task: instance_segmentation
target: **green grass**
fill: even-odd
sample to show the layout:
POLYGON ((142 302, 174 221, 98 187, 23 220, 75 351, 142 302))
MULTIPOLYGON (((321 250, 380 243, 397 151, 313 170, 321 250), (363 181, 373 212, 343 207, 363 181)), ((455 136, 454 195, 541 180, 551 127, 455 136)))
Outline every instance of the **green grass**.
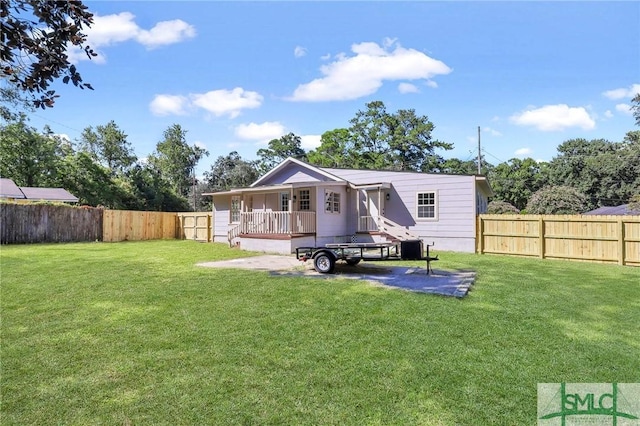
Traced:
POLYGON ((274 277, 265 272, 195 267, 195 263, 247 255, 222 245, 179 241, 7 246, 0 247, 2 400, 0 424, 7 425, 161 424, 174 425, 231 424, 343 425, 536 424, 536 385, 545 382, 640 382, 640 269, 619 266, 465 254, 441 253, 436 268, 477 270, 477 280, 468 296, 460 299, 388 289, 349 279, 274 277))

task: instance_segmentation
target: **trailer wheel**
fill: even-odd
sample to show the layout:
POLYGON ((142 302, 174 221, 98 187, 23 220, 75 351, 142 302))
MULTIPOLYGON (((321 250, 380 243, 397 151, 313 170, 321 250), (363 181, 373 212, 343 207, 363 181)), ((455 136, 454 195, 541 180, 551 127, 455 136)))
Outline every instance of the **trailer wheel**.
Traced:
POLYGON ((314 267, 317 272, 322 273, 333 273, 335 266, 335 258, 328 253, 324 252, 317 255, 314 259, 314 267))
POLYGON ((345 260, 348 265, 350 266, 354 266, 360 263, 361 259, 359 258, 350 258, 345 260))

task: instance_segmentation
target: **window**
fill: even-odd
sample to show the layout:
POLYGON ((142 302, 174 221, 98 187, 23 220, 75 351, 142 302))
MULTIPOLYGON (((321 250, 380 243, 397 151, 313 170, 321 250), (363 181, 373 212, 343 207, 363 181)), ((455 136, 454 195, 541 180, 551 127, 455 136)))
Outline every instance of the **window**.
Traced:
POLYGON ((310 190, 300 190, 298 195, 299 199, 299 210, 302 211, 309 211, 311 210, 310 201, 310 190))
POLYGON ((340 213, 340 193, 335 192, 327 190, 325 193, 325 212, 332 213, 340 213))
POLYGON ((289 211, 289 204, 290 194, 287 192, 283 192, 281 193, 280 194, 280 211, 289 211))
POLYGON ((231 223, 239 223, 240 221, 240 215, 241 207, 240 196, 232 196, 231 198, 230 215, 230 219, 231 223))
POLYGON ((417 194, 417 218, 424 219, 436 219, 436 192, 424 192, 417 194))

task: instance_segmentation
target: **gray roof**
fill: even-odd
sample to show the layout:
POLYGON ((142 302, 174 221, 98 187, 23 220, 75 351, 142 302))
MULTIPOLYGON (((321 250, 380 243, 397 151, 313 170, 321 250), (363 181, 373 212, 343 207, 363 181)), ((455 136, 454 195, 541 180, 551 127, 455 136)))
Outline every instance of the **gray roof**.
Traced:
POLYGON ((18 186, 10 179, 4 178, 0 178, 0 198, 5 198, 22 199, 26 198, 25 196, 18 186))
POLYGON ((26 199, 42 201, 67 202, 78 202, 79 199, 64 189, 62 188, 47 188, 25 187, 18 187, 11 179, 5 178, 0 178, 0 198, 22 199, 26 199))
POLYGON ((636 210, 632 211, 628 209, 628 204, 617 206, 606 206, 584 213, 586 215, 640 215, 640 210, 636 210))
POLYGON ((74 196, 63 188, 45 188, 25 187, 21 187, 21 189, 27 199, 40 200, 50 201, 71 202, 78 202, 78 198, 74 196))

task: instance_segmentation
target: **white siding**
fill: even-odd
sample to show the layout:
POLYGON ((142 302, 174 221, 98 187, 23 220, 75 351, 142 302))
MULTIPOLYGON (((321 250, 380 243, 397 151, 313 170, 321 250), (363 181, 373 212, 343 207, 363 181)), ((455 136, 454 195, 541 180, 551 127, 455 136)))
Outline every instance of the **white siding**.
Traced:
POLYGON ((325 176, 321 174, 303 167, 297 164, 291 163, 277 173, 270 177, 265 181, 260 184, 262 185, 285 184, 305 182, 315 182, 328 181, 329 179, 325 176))
POLYGON ((335 236, 349 235, 347 224, 348 224, 349 206, 346 189, 344 186, 326 186, 317 189, 315 202, 317 207, 316 215, 317 221, 317 226, 316 235, 318 239, 323 239, 330 236, 332 243, 335 236), (325 191, 332 191, 340 194, 340 214, 325 212, 325 191))
POLYGON ((476 195, 476 184, 474 176, 431 174, 425 174, 410 172, 399 172, 323 169, 355 184, 380 183, 386 182, 391 183, 390 198, 385 204, 385 216, 391 220, 407 227, 411 232, 430 244, 435 243, 434 249, 471 252, 475 251, 476 195), (417 192, 437 192, 437 219, 417 219, 416 204, 417 192))
POLYGON ((213 225, 213 242, 228 242, 228 234, 230 215, 230 204, 231 196, 218 196, 214 198, 213 225))

